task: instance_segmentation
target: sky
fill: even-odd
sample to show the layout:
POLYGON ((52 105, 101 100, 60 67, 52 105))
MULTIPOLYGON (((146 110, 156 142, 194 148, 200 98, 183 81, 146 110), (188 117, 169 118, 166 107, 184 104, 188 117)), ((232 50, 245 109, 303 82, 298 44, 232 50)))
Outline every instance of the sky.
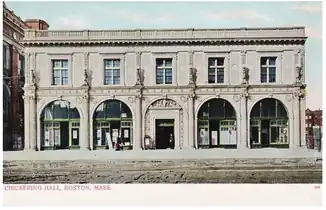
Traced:
POLYGON ((312 109, 322 109, 322 6, 321 2, 242 2, 120 2, 47 2, 7 1, 6 4, 9 9, 14 11, 16 15, 24 19, 30 18, 32 19, 37 18, 45 20, 50 26, 50 30, 63 29, 125 29, 168 28, 222 28, 245 27, 273 27, 296 26, 305 26, 308 38, 306 44, 306 72, 307 94, 307 108, 312 109))

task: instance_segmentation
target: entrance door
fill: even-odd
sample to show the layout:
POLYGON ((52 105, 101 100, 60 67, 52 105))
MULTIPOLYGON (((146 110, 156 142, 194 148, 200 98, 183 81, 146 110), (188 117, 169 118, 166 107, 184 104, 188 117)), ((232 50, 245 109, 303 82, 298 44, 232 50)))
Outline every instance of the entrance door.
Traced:
POLYGON ((262 120, 261 123, 261 143, 262 147, 264 147, 269 146, 269 137, 270 125, 270 121, 268 120, 262 120))
POLYGON ((62 149, 68 149, 69 147, 69 122, 61 122, 60 125, 60 132, 61 130, 60 135, 61 139, 60 144, 61 142, 60 147, 62 149))
POLYGON ((174 120, 172 119, 165 120, 167 119, 161 120, 157 119, 156 122, 156 130, 155 134, 156 138, 156 149, 165 149, 169 148, 174 149, 175 144, 174 129, 174 120), (172 137, 172 141, 170 144, 170 140, 172 137))

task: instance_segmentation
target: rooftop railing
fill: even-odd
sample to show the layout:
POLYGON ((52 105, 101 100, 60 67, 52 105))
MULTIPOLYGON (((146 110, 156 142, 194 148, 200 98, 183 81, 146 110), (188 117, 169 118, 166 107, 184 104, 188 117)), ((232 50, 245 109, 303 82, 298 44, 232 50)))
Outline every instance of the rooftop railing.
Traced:
POLYGON ((155 30, 77 30, 73 31, 53 30, 35 30, 29 29, 25 30, 25 36, 24 40, 100 40, 126 40, 131 39, 135 40, 148 39, 206 39, 251 38, 296 38, 305 37, 305 31, 304 27, 294 27, 290 28, 249 28, 227 29, 187 29, 155 30))

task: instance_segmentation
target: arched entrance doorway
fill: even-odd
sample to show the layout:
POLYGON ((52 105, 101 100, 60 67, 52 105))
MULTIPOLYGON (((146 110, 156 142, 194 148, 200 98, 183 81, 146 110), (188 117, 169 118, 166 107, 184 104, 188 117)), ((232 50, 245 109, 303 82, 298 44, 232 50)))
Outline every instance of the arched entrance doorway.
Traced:
POLYGON ((269 98, 267 99, 263 99, 257 102, 253 107, 250 113, 250 143, 252 148, 259 147, 289 147, 289 132, 288 115, 283 103, 276 99, 269 98))
POLYGON ((223 99, 211 99, 204 103, 200 108, 197 115, 197 140, 199 148, 212 148, 219 147, 232 148, 236 148, 237 142, 237 137, 236 130, 237 132, 236 116, 236 112, 233 106, 227 101, 223 99))
POLYGON ((133 133, 132 114, 130 109, 124 102, 117 100, 107 100, 101 103, 96 109, 93 115, 93 144, 95 149, 113 149, 116 144, 120 146, 118 148, 122 150, 127 149, 132 149, 133 143, 133 133))
POLYGON ((145 121, 145 134, 144 145, 145 149, 157 149, 155 150, 164 149, 179 149, 183 147, 184 131, 184 112, 182 108, 175 100, 167 98, 163 98, 155 100, 151 103, 147 109, 144 117, 145 121))
POLYGON ((41 150, 69 149, 79 148, 80 142, 80 115, 76 107, 75 107, 68 101, 59 100, 50 103, 44 108, 41 114, 41 150))

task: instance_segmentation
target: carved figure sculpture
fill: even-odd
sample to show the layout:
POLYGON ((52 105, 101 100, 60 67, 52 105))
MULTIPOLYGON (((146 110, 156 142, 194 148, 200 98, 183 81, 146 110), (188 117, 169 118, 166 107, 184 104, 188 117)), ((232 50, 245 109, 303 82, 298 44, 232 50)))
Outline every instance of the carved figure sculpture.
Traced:
POLYGON ((31 70, 31 84, 34 86, 36 86, 36 75, 34 70, 31 70))
POLYGON ((302 82, 302 78, 303 74, 302 76, 303 71, 302 73, 302 67, 296 67, 296 81, 297 83, 301 83, 302 82))
POLYGON ((137 70, 137 74, 136 77, 137 75, 137 80, 136 85, 143 85, 144 83, 144 71, 142 69, 138 68, 137 70))
POLYGON ((84 84, 85 86, 89 86, 89 76, 87 70, 88 69, 84 69, 84 84))
POLYGON ((245 67, 242 67, 242 84, 249 84, 249 68, 245 67))
POLYGON ((189 78, 190 79, 189 83, 192 84, 196 84, 197 76, 197 69, 195 68, 190 68, 190 72, 188 73, 190 73, 189 78))

